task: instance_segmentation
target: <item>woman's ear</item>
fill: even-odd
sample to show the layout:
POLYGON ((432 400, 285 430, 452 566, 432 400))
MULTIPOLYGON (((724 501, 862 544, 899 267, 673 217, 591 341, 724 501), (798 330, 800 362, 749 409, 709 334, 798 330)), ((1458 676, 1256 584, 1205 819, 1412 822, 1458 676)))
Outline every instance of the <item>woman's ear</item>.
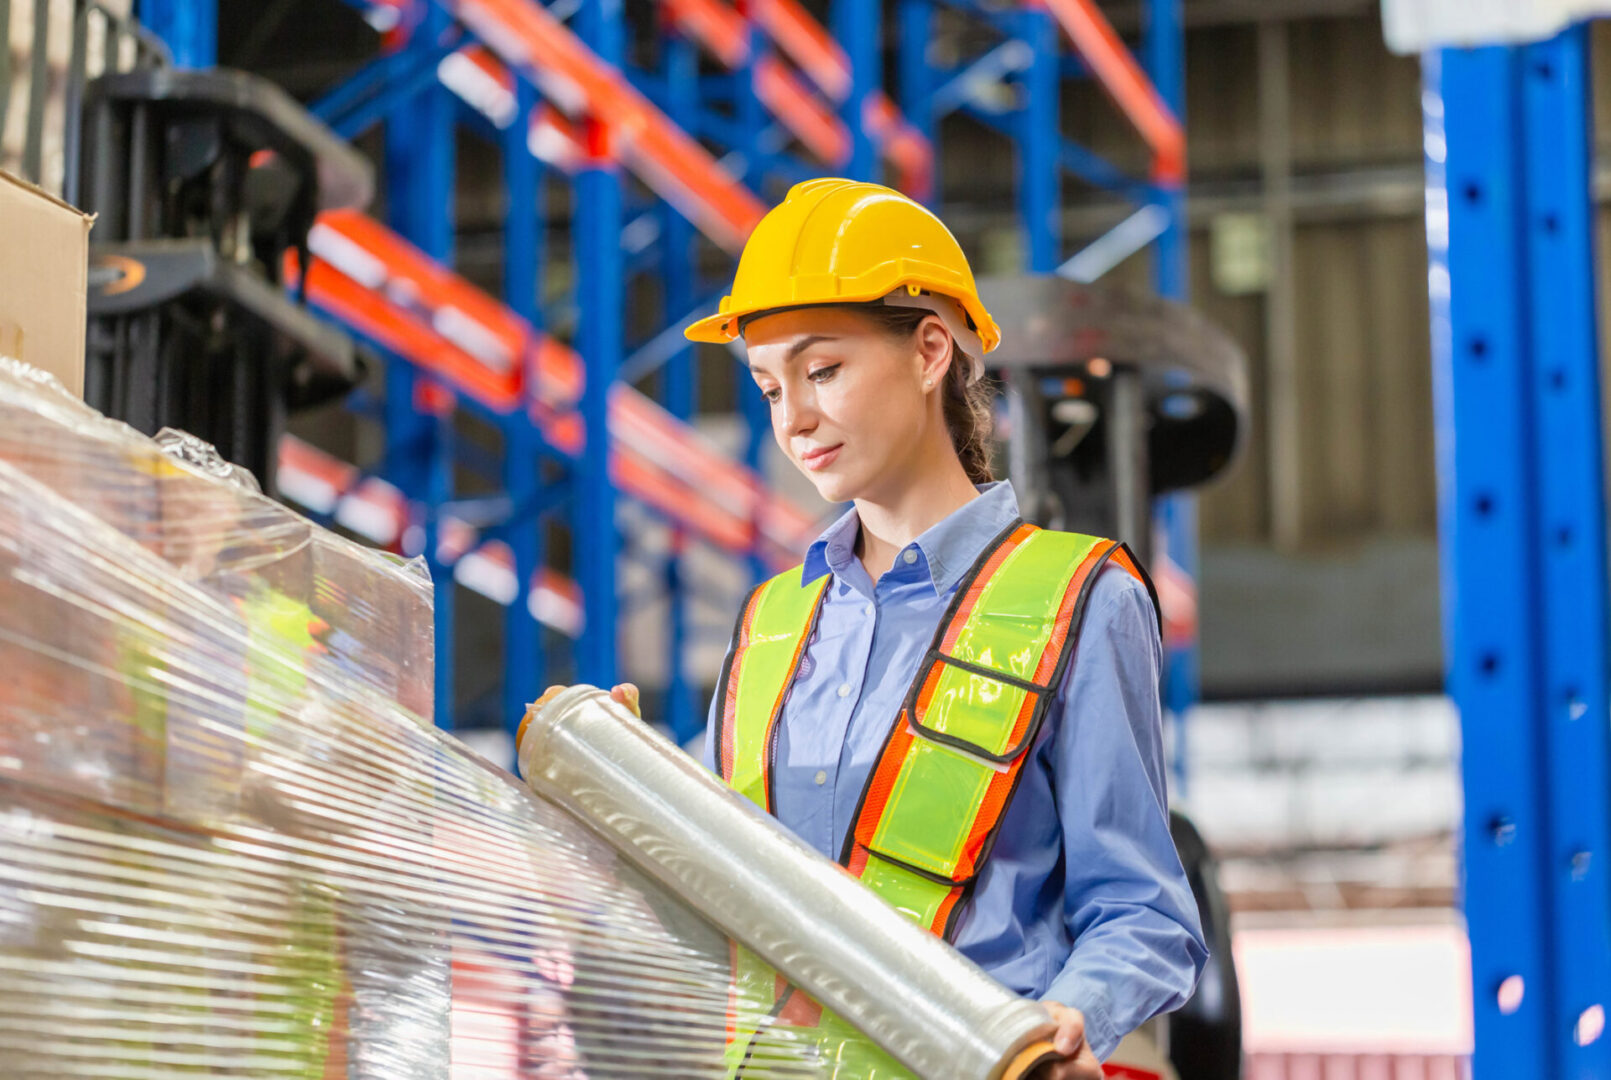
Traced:
POLYGON ((919 324, 915 337, 919 359, 921 379, 925 392, 943 384, 950 365, 953 347, 951 334, 939 317, 930 315, 919 324))

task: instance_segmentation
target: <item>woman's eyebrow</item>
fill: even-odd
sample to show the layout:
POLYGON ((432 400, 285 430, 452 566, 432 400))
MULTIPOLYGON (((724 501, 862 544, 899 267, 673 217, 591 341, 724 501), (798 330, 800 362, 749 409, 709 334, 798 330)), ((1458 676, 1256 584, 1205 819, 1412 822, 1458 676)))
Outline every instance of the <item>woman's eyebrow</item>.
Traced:
POLYGON ((785 362, 792 361, 811 346, 820 342, 837 340, 837 335, 813 334, 800 339, 791 346, 787 353, 785 362))
MULTIPOLYGON (((821 342, 838 340, 838 335, 816 334, 811 334, 800 339, 790 346, 784 361, 785 365, 794 360, 802 353, 813 345, 821 342)), ((764 374, 768 373, 766 368, 758 366, 752 362, 748 366, 752 374, 764 374)))

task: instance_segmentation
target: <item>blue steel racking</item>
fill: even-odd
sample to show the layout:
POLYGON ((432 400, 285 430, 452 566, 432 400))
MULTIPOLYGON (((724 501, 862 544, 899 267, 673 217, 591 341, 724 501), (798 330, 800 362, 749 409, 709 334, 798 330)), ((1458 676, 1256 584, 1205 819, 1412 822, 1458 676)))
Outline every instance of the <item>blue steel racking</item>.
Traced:
MULTIPOLYGON (((615 507, 621 493, 607 462, 611 386, 619 376, 634 382, 658 370, 660 396, 672 418, 690 420, 697 394, 694 353, 676 333, 691 313, 713 306, 721 288, 697 280, 694 235, 701 230, 731 251, 753 212, 742 206, 710 219, 662 188, 645 204, 622 177, 631 150, 606 115, 571 100, 544 75, 545 57, 510 49, 503 57, 515 121, 496 126, 444 86, 443 62, 479 41, 493 54, 509 44, 483 31, 520 21, 544 34, 565 22, 584 47, 554 57, 564 76, 586 83, 590 62, 620 73, 680 131, 723 147, 722 167, 761 205, 794 181, 823 173, 881 180, 881 157, 896 164, 901 186, 927 196, 933 164, 928 141, 946 109, 911 31, 928 0, 901 0, 900 90, 917 123, 907 124, 882 93, 883 4, 834 0, 828 34, 793 0, 660 0, 654 70, 626 67, 620 0, 584 0, 546 8, 532 0, 348 0, 388 37, 385 52, 315 103, 314 110, 348 138, 384 121, 388 220, 395 231, 444 265, 452 262, 456 128, 467 124, 495 137, 503 149, 505 304, 534 328, 543 327, 538 280, 548 241, 539 204, 553 166, 535 158, 525 119, 545 96, 572 115, 577 154, 566 170, 572 183, 577 343, 587 374, 579 410, 584 437, 579 457, 552 445, 525 409, 487 410, 387 349, 384 401, 358 403, 384 422, 385 450, 373 472, 407 496, 409 551, 423 552, 438 583, 437 721, 454 723, 454 558, 443 527, 470 504, 509 549, 519 596, 506 606, 501 714, 512 725, 555 663, 524 594, 544 560, 542 519, 558 518, 569 531, 584 612, 572 670, 555 674, 607 685, 616 678, 617 558, 644 556, 616 536, 615 507), (455 470, 474 450, 454 443, 453 408, 473 408, 496 426, 503 439, 496 498, 464 500, 455 489, 455 470), (660 327, 638 343, 624 339, 627 285, 639 273, 657 277, 660 327), (700 74, 701 52, 717 57, 718 74, 700 74)), ((1140 71, 1115 35, 1079 40, 1090 68, 1065 55, 1051 11, 1029 4, 997 15, 963 4, 1030 49, 1026 104, 1005 128, 1021 153, 1020 203, 1032 270, 1057 269, 1059 173, 1066 166, 1167 212, 1157 228, 1155 276, 1160 289, 1178 296, 1186 282, 1178 162, 1165 174, 1133 182, 1060 135, 1056 91, 1063 74, 1093 70, 1111 86, 1114 63, 1140 71)), ((689 738, 702 724, 683 660, 690 640, 684 528, 673 520, 671 552, 653 567, 669 596, 670 677, 664 715, 677 737, 689 738)), ((1180 0, 1149 0, 1142 53, 1156 85, 1115 90, 1150 97, 1178 118, 1182 91, 1180 0)), ((142 0, 144 20, 192 65, 215 62, 216 0, 142 0)), ((746 465, 757 468, 768 429, 765 405, 740 378, 746 465)), ((770 569, 758 538, 747 557, 752 577, 770 569)), ((1089 0, 1056 0, 1059 17, 1095 7, 1089 0)), ((1175 531, 1189 536, 1190 513, 1174 512, 1175 531)))
POLYGON ((1582 1080, 1611 1078, 1611 1039, 1603 1031, 1611 998, 1611 747, 1608 743, 1606 505, 1595 290, 1588 31, 1579 25, 1544 43, 1435 51, 1423 56, 1427 195, 1448 686, 1462 716, 1464 777, 1463 898, 1472 951, 1476 1080, 1529 1076, 1582 1080))

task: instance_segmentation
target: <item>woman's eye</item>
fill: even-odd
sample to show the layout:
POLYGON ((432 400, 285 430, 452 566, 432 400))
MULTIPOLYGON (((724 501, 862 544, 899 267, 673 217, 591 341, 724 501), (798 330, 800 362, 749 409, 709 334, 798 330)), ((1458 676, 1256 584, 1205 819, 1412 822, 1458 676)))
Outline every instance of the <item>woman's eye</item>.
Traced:
POLYGON ((762 396, 767 402, 776 404, 780 397, 780 390, 776 388, 767 389, 762 388, 762 396))
POLYGON ((821 382, 827 381, 839 369, 840 365, 836 364, 818 369, 810 373, 809 377, 814 381, 821 382))

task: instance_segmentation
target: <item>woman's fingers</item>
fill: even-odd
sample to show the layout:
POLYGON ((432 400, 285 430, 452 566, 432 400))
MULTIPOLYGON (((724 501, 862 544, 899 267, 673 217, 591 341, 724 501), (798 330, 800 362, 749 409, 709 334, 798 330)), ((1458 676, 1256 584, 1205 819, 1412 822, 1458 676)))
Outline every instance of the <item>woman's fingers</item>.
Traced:
POLYGON ((1052 1039, 1055 1050, 1062 1056, 1062 1060, 1046 1063, 1033 1074, 1033 1080, 1103 1080, 1103 1070, 1086 1041, 1083 1014, 1078 1010, 1054 1001, 1043 1002, 1058 1027, 1052 1039))
POLYGON ((640 695, 638 688, 633 683, 622 683, 612 687, 610 694, 612 699, 630 709, 633 713, 641 718, 640 695))
POLYGON ((517 729, 516 738, 517 751, 530 723, 535 711, 560 692, 567 688, 562 685, 555 685, 547 688, 537 700, 529 705, 526 712, 517 729))
POLYGON ((1104 1070, 1087 1046, 1082 1048, 1076 1056, 1061 1061, 1049 1062, 1038 1068, 1031 1076, 1031 1080, 1104 1080, 1104 1070))
POLYGON ((1085 1044, 1085 1037, 1083 1016, 1078 1010, 1054 1001, 1043 1002, 1058 1026, 1053 1040, 1056 1050, 1066 1058, 1073 1057, 1085 1044))
MULTIPOLYGON (((612 687, 610 694, 612 699, 630 709, 633 713, 641 718, 640 697, 638 688, 632 683, 622 683, 612 687)), ((537 700, 528 706, 526 713, 517 729, 516 738, 517 752, 535 711, 567 687, 563 685, 555 685, 547 688, 537 700)))

